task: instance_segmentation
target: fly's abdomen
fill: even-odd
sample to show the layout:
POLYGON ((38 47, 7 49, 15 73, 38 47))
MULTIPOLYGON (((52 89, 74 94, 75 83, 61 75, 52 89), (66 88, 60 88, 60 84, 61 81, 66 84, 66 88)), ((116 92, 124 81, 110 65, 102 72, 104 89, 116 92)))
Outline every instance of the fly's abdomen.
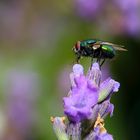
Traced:
POLYGON ((110 45, 103 45, 101 46, 102 52, 102 58, 109 58, 110 59, 114 57, 116 53, 114 48, 110 45))

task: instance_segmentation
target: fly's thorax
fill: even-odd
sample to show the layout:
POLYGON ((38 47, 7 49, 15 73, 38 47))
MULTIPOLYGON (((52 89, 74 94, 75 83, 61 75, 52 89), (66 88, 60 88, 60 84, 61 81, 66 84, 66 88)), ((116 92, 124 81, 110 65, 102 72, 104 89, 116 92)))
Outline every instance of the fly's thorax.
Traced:
POLYGON ((89 46, 92 45, 98 41, 95 39, 86 39, 88 40, 83 40, 80 42, 80 46, 83 47, 89 46))
POLYGON ((96 44, 96 40, 92 39, 88 39, 86 40, 82 40, 80 43, 80 51, 82 56, 92 57, 93 55, 93 51, 94 51, 92 47, 95 42, 96 44))
POLYGON ((110 58, 110 59, 114 57, 116 55, 116 51, 115 50, 111 45, 105 45, 107 44, 101 46, 102 52, 102 57, 106 58, 110 58))

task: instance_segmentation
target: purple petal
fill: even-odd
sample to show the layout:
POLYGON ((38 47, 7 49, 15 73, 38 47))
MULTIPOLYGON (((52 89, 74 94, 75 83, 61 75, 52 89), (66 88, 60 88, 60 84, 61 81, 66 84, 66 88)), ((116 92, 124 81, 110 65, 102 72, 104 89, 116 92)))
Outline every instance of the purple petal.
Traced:
POLYGON ((83 73, 84 70, 82 66, 83 65, 77 64, 76 63, 73 67, 73 71, 70 75, 70 78, 72 87, 75 87, 81 85, 82 81, 83 83, 85 78, 83 74, 84 72, 83 73))
POLYGON ((100 107, 97 103, 92 109, 92 113, 90 121, 93 123, 91 124, 94 124, 97 118, 99 111, 100 107))
POLYGON ((75 77, 74 79, 75 83, 78 88, 85 88, 83 87, 87 86, 87 81, 86 77, 82 75, 83 76, 75 77))
POLYGON ((111 95, 112 92, 117 92, 120 86, 120 84, 114 80, 110 78, 106 79, 102 84, 101 82, 99 93, 99 97, 98 101, 100 102, 107 98, 110 94, 111 95))
POLYGON ((98 93, 95 93, 90 90, 91 89, 87 89, 84 91, 81 92, 83 93, 72 94, 71 96, 63 98, 64 106, 64 113, 69 117, 71 121, 76 122, 78 122, 84 119, 86 119, 90 118, 92 111, 92 107, 97 103, 98 99, 98 93))
POLYGON ((113 139, 112 135, 108 134, 105 130, 104 132, 101 131, 99 126, 98 126, 95 128, 94 129, 85 139, 86 140, 113 140, 113 139))
POLYGON ((99 66, 99 64, 97 63, 93 63, 93 64, 91 68, 91 70, 90 68, 87 75, 87 79, 88 78, 90 82, 91 80, 93 84, 98 86, 100 84, 101 76, 101 72, 99 66))
POLYGON ((84 70, 83 66, 79 64, 75 64, 73 67, 73 71, 74 75, 79 76, 79 75, 83 75, 84 71, 84 70))
POLYGON ((110 117, 111 116, 113 115, 114 105, 109 102, 111 101, 108 100, 106 101, 105 101, 99 105, 100 111, 99 109, 99 113, 103 119, 105 117, 110 113, 110 117))
POLYGON ((120 83, 118 82, 116 82, 114 83, 113 92, 118 92, 120 85, 120 83))
POLYGON ((94 140, 113 140, 113 139, 112 135, 108 134, 105 130, 105 132, 100 131, 100 128, 97 126, 94 130, 94 140))
POLYGON ((113 139, 112 135, 111 135, 107 133, 101 135, 99 140, 113 140, 113 139))
POLYGON ((111 104, 110 105, 107 112, 109 112, 111 117, 113 116, 114 106, 115 105, 111 104))
POLYGON ((92 64, 92 69, 95 69, 100 70, 99 64, 96 62, 92 64))

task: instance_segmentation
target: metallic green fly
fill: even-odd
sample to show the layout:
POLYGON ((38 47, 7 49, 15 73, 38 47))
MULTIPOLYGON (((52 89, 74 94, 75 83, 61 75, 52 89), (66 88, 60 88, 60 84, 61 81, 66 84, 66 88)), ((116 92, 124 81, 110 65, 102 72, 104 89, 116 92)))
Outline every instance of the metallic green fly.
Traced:
POLYGON ((102 66, 106 59, 111 59, 115 57, 116 53, 116 51, 128 51, 124 48, 123 48, 124 46, 119 45, 108 42, 103 41, 95 39, 86 39, 88 40, 77 41, 73 48, 74 53, 76 54, 76 60, 78 64, 79 62, 79 61, 82 56, 87 57, 91 57, 91 64, 93 63, 93 59, 96 58, 97 58, 97 62, 98 62, 100 66, 102 66))

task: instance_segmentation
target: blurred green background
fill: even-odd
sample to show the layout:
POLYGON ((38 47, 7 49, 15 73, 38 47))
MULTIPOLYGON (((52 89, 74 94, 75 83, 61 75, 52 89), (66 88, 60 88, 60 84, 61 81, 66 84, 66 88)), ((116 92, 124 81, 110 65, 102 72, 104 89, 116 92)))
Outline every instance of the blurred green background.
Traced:
MULTIPOLYGON (((51 116, 63 116, 63 110, 62 97, 67 95, 70 87, 69 72, 70 74, 75 58, 72 48, 76 41, 89 38, 96 38, 125 46, 128 52, 118 53, 116 57, 112 60, 108 60, 103 67, 109 74, 114 79, 121 83, 120 91, 114 95, 111 101, 115 106, 114 116, 106 119, 106 127, 109 133, 113 135, 115 140, 129 140, 140 139, 139 131, 140 129, 140 95, 139 91, 140 67, 140 6, 140 0, 56 0, 39 0, 0 0, 0 139, 5 140, 55 140, 56 138, 53 132, 52 125, 50 121, 51 116)), ((90 60, 86 58, 80 61, 84 66, 86 71, 90 63, 90 60)))

